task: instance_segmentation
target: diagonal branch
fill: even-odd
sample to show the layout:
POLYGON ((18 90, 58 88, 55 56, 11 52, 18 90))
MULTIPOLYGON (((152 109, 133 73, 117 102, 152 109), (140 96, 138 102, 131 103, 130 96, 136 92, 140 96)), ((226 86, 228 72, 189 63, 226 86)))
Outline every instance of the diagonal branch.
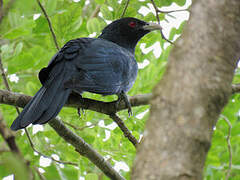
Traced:
POLYGON ((16 143, 14 134, 13 133, 13 132, 9 130, 4 122, 3 117, 1 111, 0 113, 0 133, 2 136, 4 140, 5 140, 11 151, 15 153, 20 155, 21 154, 19 149, 16 143))
MULTIPOLYGON (((159 13, 163 13, 168 14, 174 12, 185 11, 185 9, 183 10, 179 10, 165 11, 160 10, 155 3, 154 0, 151 0, 151 2, 153 6, 155 11, 156 17, 158 24, 160 24, 160 20, 158 12, 159 13)), ((173 42, 172 42, 166 38, 164 34, 163 33, 162 29, 160 29, 161 34, 162 38, 171 44, 173 44, 173 42)))
POLYGON ((78 166, 78 163, 76 163, 68 161, 61 161, 54 158, 50 156, 48 156, 42 153, 36 149, 27 130, 26 129, 25 127, 25 132, 27 136, 31 146, 34 151, 35 152, 41 156, 42 156, 58 163, 71 165, 78 166))
POLYGON ((130 0, 127 0, 126 5, 125 3, 124 9, 120 17, 123 18, 125 14, 129 4, 130 0))
POLYGON ((26 168, 28 173, 27 175, 29 178, 29 180, 31 176, 32 178, 33 173, 31 169, 30 168, 30 162, 27 160, 25 160, 18 147, 16 143, 14 134, 13 133, 6 125, 3 118, 1 111, 0 112, 0 133, 4 140, 7 144, 9 148, 13 154, 18 155, 15 157, 20 159, 23 163, 23 164, 26 168))
POLYGON ((123 121, 115 114, 110 114, 112 115, 109 115, 117 124, 120 128, 124 134, 124 136, 128 138, 131 143, 132 143, 136 148, 139 143, 137 139, 133 136, 129 130, 125 125, 123 121))
MULTIPOLYGON (((121 180, 125 179, 118 173, 118 172, 114 170, 108 162, 98 153, 80 137, 78 136, 65 126, 60 120, 56 119, 52 119, 49 123, 50 126, 66 141, 75 147, 77 152, 86 157, 92 162, 100 169, 109 177, 112 179, 121 180)), ((19 104, 19 107, 23 107, 31 100, 31 96, 22 95, 3 90, 0 90, 0 103, 18 106, 19 104)), ((73 108, 76 105, 72 105, 73 108)))
POLYGON ((101 5, 97 5, 95 9, 90 16, 90 19, 98 16, 98 15, 100 11, 101 5))
POLYGON ((120 180, 124 180, 124 178, 115 170, 113 168, 108 161, 107 161, 97 152, 88 144, 80 137, 74 133, 63 124, 60 120, 56 119, 51 119, 53 120, 49 121, 49 124, 58 134, 60 136, 67 142, 71 144, 71 145, 75 147, 76 151, 80 153, 81 155, 86 157, 100 169, 105 173, 105 175, 112 179, 120 180))
POLYGON ((55 33, 54 33, 50 19, 47 14, 46 11, 43 6, 40 2, 41 1, 37 0, 37 2, 42 11, 44 15, 47 20, 49 27, 50 30, 54 41, 55 45, 58 51, 60 49, 58 44, 57 41, 55 33))

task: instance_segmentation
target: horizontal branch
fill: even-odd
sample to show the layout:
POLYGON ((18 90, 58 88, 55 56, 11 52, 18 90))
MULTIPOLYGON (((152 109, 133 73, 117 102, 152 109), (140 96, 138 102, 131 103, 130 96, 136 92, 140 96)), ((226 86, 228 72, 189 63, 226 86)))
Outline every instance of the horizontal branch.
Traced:
MULTIPOLYGON (((62 138, 73 146, 75 147, 76 151, 80 153, 81 155, 86 157, 100 169, 109 177, 112 179, 120 180, 124 180, 124 179, 118 172, 114 170, 112 166, 97 152, 88 144, 80 137, 74 133, 63 124, 63 122, 57 119, 52 119, 49 123, 49 124, 62 138)), ((4 90, 0 90, 0 103, 16 106, 20 107, 24 107, 31 99, 33 97, 25 95, 11 92, 4 90)), ((74 107, 83 107, 85 106, 80 106, 68 103, 67 106, 74 107)), ((88 102, 88 99, 84 99, 84 103, 86 102, 90 104, 91 107, 92 100, 88 102)), ((76 98, 76 96, 71 96, 70 101, 71 99, 72 98, 76 98)))
MULTIPOLYGON (((75 147, 76 151, 82 155, 86 157, 105 173, 109 177, 112 179, 125 179, 119 175, 103 157, 99 154, 89 145, 81 138, 67 128, 61 121, 56 119, 52 119, 49 124, 62 138, 75 147)), ((91 110, 109 115, 116 113, 116 112, 127 108, 124 102, 120 102, 117 111, 115 105, 116 101, 110 102, 103 102, 86 98, 82 98, 79 96, 72 94, 69 98, 68 102, 67 102, 66 106, 71 107, 82 108, 91 110)), ((0 90, 0 103, 5 104, 11 105, 23 108, 31 99, 33 97, 17 93, 10 92, 5 90, 0 90)), ((130 97, 130 101, 133 106, 148 105, 152 95, 150 94, 146 94, 144 95, 139 95, 130 97)))
MULTIPOLYGON (((127 109, 127 107, 124 102, 120 102, 117 108, 118 109, 114 109, 117 107, 115 105, 116 101, 108 102, 104 102, 96 100, 85 98, 80 98, 80 96, 72 95, 71 94, 65 106, 67 107, 71 107, 87 109, 101 113, 108 115, 111 115, 115 113, 122 110, 127 109)), ((27 95, 16 93, 11 92, 4 90, 0 90, 0 104, 6 104, 24 108, 23 107, 31 100, 32 97, 27 95)), ((144 95, 139 95, 133 96, 129 98, 130 102, 133 107, 135 106, 148 105, 152 97, 152 94, 142 94, 144 95)))

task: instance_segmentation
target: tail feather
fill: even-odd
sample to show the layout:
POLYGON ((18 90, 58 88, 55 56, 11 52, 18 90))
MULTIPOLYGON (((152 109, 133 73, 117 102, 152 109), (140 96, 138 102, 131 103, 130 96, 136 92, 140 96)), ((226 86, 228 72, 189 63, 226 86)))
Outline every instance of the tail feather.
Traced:
POLYGON ((66 89, 68 90, 63 90, 59 92, 61 93, 56 94, 53 100, 48 108, 48 110, 45 110, 43 114, 41 116, 38 121, 33 122, 33 124, 42 124, 46 123, 51 119, 57 116, 57 115, 60 111, 66 102, 71 91, 70 89, 66 89))
POLYGON ((70 89, 66 89, 63 87, 63 83, 66 77, 67 77, 64 71, 62 72, 60 67, 54 77, 50 77, 51 81, 47 84, 40 88, 40 89, 35 95, 30 102, 26 105, 21 113, 15 120, 11 126, 11 130, 16 130, 24 128, 30 124, 41 124, 46 123, 57 115, 63 106, 66 102, 71 91, 70 89))

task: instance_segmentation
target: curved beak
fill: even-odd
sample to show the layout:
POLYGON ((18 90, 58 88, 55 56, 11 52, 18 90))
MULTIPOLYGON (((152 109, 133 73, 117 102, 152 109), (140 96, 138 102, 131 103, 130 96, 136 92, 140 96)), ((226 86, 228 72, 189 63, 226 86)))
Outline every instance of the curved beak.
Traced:
POLYGON ((157 30, 161 30, 162 28, 159 24, 153 23, 149 22, 151 23, 148 23, 145 25, 143 27, 144 30, 149 30, 150 31, 157 30))

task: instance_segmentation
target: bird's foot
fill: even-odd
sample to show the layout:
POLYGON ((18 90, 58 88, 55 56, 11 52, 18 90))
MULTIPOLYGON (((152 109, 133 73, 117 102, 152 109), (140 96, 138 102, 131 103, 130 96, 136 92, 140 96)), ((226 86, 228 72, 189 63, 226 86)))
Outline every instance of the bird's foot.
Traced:
POLYGON ((79 108, 78 106, 77 111, 77 112, 79 116, 80 117, 85 114, 85 112, 83 108, 79 108))
POLYGON ((126 106, 127 106, 128 110, 128 113, 129 117, 133 115, 131 105, 125 92, 122 91, 119 95, 118 93, 118 99, 116 103, 116 109, 117 109, 122 99, 124 101, 126 106))
MULTIPOLYGON (((73 91, 71 94, 71 97, 72 95, 75 99, 79 100, 83 105, 84 101, 84 100, 81 94, 78 93, 73 91)), ((84 116, 85 111, 84 113, 84 108, 80 107, 77 108, 77 112, 80 118, 83 113, 84 116)))

